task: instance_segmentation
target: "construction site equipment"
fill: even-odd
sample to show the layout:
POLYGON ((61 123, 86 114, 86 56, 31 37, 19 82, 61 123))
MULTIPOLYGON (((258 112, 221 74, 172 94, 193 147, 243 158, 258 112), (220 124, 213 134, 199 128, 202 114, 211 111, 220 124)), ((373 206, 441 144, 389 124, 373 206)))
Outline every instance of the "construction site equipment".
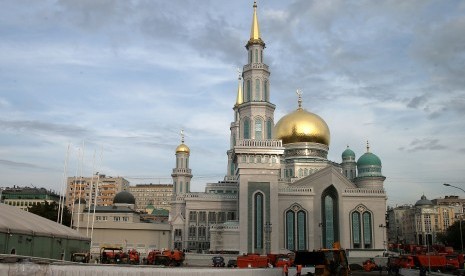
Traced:
POLYGON ((314 275, 319 276, 331 276, 335 275, 342 276, 350 276, 350 269, 348 263, 346 254, 344 249, 336 248, 331 249, 321 249, 317 251, 297 251, 295 255, 294 265, 301 265, 304 267, 314 267, 315 271, 314 275))
POLYGON ((105 264, 116 264, 123 263, 127 259, 127 255, 123 252, 122 247, 101 247, 100 252, 100 263, 105 264))

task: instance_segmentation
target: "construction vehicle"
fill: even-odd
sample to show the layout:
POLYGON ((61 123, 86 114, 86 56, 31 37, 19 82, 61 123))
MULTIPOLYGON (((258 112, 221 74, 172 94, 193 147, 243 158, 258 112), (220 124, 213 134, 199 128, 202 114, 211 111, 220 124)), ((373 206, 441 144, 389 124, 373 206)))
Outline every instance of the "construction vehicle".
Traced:
POLYGON ((287 265, 289 267, 293 266, 293 256, 292 256, 289 254, 268 254, 267 256, 269 260, 269 263, 274 267, 284 267, 284 265, 287 265))
POLYGON ((216 256, 212 257, 212 266, 215 267, 224 267, 225 265, 224 258, 221 256, 216 256))
POLYGON ((132 250, 129 250, 127 256, 128 254, 128 263, 133 265, 141 263, 140 262, 140 253, 134 249, 130 249, 132 250))
POLYGON ((184 263, 185 256, 183 252, 179 250, 165 250, 161 251, 157 250, 153 250, 148 253, 145 263, 149 265, 153 265, 174 266, 180 266, 184 263))
POLYGON ((122 247, 101 247, 100 252, 100 263, 105 264, 116 264, 125 263, 128 255, 123 252, 122 247))
POLYGON ((89 263, 90 259, 90 254, 89 252, 85 253, 81 252, 76 252, 71 255, 71 261, 74 262, 85 263, 89 263))
POLYGON ((363 269, 368 272, 380 270, 380 268, 375 262, 373 258, 371 258, 363 262, 363 269))
POLYGON ((350 276, 350 270, 345 250, 340 248, 338 243, 335 243, 332 249, 320 249, 316 251, 296 251, 295 256, 294 265, 301 265, 305 268, 306 267, 314 267, 314 275, 319 276, 328 276, 332 275, 345 276, 350 276))
POLYGON ((252 268, 250 267, 259 268, 264 268, 268 267, 269 262, 269 258, 266 256, 258 255, 260 254, 248 253, 250 254, 246 254, 237 257, 237 267, 240 268, 252 268))

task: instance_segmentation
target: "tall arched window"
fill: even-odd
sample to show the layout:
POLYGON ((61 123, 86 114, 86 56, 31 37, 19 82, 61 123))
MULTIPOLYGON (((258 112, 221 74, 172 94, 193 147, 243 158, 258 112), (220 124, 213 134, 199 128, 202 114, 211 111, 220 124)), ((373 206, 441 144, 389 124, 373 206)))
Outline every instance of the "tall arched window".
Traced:
POLYGON ((285 213, 285 228, 286 226, 285 236, 286 248, 289 250, 307 250, 307 214, 299 205, 295 204, 285 213))
POLYGON ((269 100, 268 89, 268 81, 265 81, 264 84, 264 101, 268 101, 269 100))
POLYGON ((303 172, 302 168, 300 168, 298 173, 299 175, 299 177, 303 177, 303 172))
POLYGON ((352 224, 352 232, 353 248, 361 248, 361 237, 360 218, 360 213, 358 212, 354 212, 353 211, 351 220, 352 224))
POLYGON ((261 119, 259 118, 258 117, 255 121, 255 139, 258 140, 262 140, 263 138, 263 124, 261 119))
POLYGON ((251 81, 249 80, 247 80, 246 91, 246 99, 247 101, 251 101, 251 81))
POLYGON ((264 226, 263 222, 264 210, 263 211, 264 205, 264 198, 262 193, 256 193, 254 197, 254 216, 255 234, 254 232, 255 248, 258 249, 262 249, 263 247, 263 230, 264 226))
POLYGON ((351 220, 352 244, 353 248, 373 248, 373 241, 372 228, 373 230, 372 213, 364 206, 359 204, 351 214, 351 220))
POLYGON ((183 183, 184 182, 180 181, 180 193, 183 193, 183 183))
POLYGON ((250 50, 249 53, 249 63, 252 63, 252 50, 250 50))
POLYGON ((255 81, 255 87, 254 100, 257 101, 261 100, 260 97, 260 81, 261 80, 257 79, 255 81))
POLYGON ((264 62, 263 59, 263 50, 259 51, 261 52, 261 57, 260 62, 263 63, 264 62))
POLYGON ((272 131, 273 125, 272 127, 272 122, 273 121, 269 120, 267 122, 267 139, 271 139, 272 137, 272 131))
POLYGON ((372 248, 372 230, 371 232, 372 227, 371 214, 367 211, 363 213, 363 226, 364 248, 372 248))
POLYGON ((248 118, 245 118, 244 121, 243 126, 244 124, 244 131, 243 129, 244 135, 244 139, 250 139, 250 122, 248 118))
POLYGON ((327 248, 332 248, 334 242, 339 240, 338 210, 338 201, 337 192, 334 186, 329 186, 322 194, 322 201, 323 233, 323 246, 327 248))
POLYGON ((255 63, 256 63, 260 62, 258 60, 258 49, 255 49, 255 63))
POLYGON ((294 212, 290 211, 286 212, 286 233, 287 239, 286 237, 287 245, 287 249, 290 250, 295 250, 294 238, 295 236, 295 229, 294 212))

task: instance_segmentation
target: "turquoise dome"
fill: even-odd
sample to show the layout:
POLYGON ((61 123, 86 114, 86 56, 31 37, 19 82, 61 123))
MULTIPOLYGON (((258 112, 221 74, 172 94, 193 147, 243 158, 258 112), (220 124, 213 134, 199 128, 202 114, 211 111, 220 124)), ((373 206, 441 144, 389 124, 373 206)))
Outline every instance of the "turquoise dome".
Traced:
POLYGON ((347 145, 347 149, 342 153, 342 159, 345 160, 343 159, 348 159, 349 157, 353 157, 354 160, 355 158, 355 154, 347 145))
POLYGON ((381 167, 382 166, 380 158, 374 154, 370 152, 367 152, 364 154, 358 159, 357 164, 358 167, 371 166, 377 166, 381 167))

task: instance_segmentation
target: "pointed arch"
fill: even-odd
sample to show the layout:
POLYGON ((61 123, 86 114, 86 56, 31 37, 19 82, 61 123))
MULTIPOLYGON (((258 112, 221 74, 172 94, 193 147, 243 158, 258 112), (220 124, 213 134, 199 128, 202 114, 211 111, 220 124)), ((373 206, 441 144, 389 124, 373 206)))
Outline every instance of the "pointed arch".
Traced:
POLYGON ((256 140, 262 140, 263 138, 263 121, 261 117, 257 117, 255 118, 254 129, 254 135, 256 140))
POLYGON ((247 117, 243 119, 243 138, 246 139, 250 139, 250 122, 249 117, 248 119, 247 117))
POLYGON ((284 212, 285 237, 284 237, 286 249, 291 250, 305 250, 308 248, 307 246, 308 224, 307 226, 308 218, 308 212, 304 209, 298 203, 294 203, 293 205, 284 212))
POLYGON ((360 204, 350 212, 350 216, 351 242, 353 248, 373 248, 373 214, 364 204, 360 204))
POLYGON ((254 101, 259 101, 261 100, 260 83, 261 82, 260 79, 257 78, 255 81, 255 86, 254 101))
POLYGON ((339 225, 338 202, 338 194, 336 188, 332 185, 323 191, 321 198, 322 221, 323 241, 323 247, 332 248, 334 242, 339 241, 339 225))
POLYGON ((263 234, 264 230, 264 195, 262 192, 258 192, 254 194, 254 205, 253 203, 254 209, 254 248, 258 249, 262 249, 264 244, 264 238, 263 234))
POLYGON ((251 100, 251 82, 252 81, 248 80, 246 82, 246 101, 250 102, 251 100))
POLYGON ((267 131, 267 139, 272 139, 272 134, 273 124, 271 119, 268 119, 267 122, 267 127, 266 125, 267 131))

